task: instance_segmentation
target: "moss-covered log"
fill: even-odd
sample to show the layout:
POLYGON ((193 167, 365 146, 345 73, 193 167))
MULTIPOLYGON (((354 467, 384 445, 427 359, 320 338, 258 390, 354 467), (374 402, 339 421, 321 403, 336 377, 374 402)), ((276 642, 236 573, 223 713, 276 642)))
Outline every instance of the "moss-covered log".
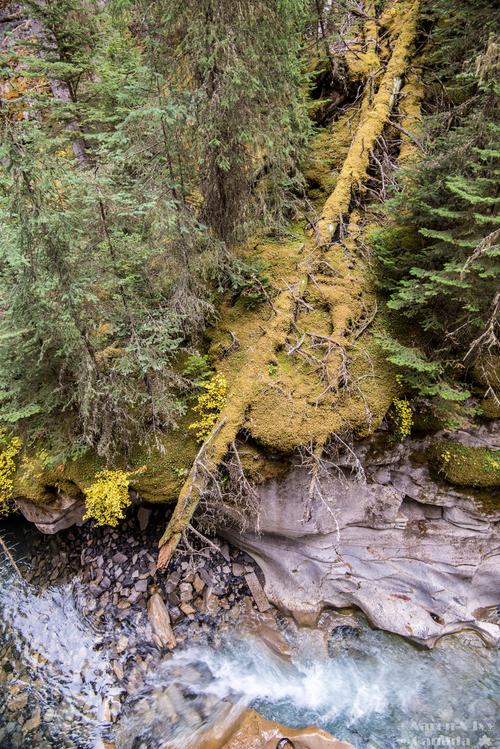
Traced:
POLYGON ((367 87, 360 108, 358 124, 332 193, 324 205, 315 237, 308 237, 300 229, 297 241, 260 243, 252 249, 251 258, 261 257, 272 270, 273 306, 248 311, 232 304, 222 308, 220 321, 213 335, 211 352, 218 361, 217 369, 225 374, 229 389, 226 405, 221 414, 221 423, 203 446, 180 493, 174 513, 160 542, 159 568, 167 565, 203 494, 231 444, 243 427, 260 444, 276 452, 289 453, 301 446, 311 444, 317 449, 333 435, 367 436, 381 421, 395 394, 393 379, 372 338, 364 334, 362 343, 357 339, 371 325, 376 309, 375 298, 369 284, 367 267, 355 249, 364 232, 357 212, 349 212, 353 188, 365 182, 372 148, 388 123, 413 45, 419 2, 403 2, 391 4, 392 13, 387 13, 392 34, 392 47, 379 88, 372 101, 373 76, 380 65, 374 37, 376 26, 370 18, 365 37, 370 37, 371 53, 366 65, 367 87), (328 248, 341 215, 347 227, 347 239, 328 248), (236 351, 229 343, 238 340, 236 351))
POLYGON ((357 130, 333 192, 324 205, 317 227, 317 241, 320 246, 328 244, 334 236, 341 222, 349 212, 354 188, 359 188, 365 180, 372 150, 388 122, 405 73, 415 40, 419 7, 419 0, 413 0, 395 5, 391 24, 394 36, 393 49, 378 90, 366 112, 362 116, 362 120, 357 130))

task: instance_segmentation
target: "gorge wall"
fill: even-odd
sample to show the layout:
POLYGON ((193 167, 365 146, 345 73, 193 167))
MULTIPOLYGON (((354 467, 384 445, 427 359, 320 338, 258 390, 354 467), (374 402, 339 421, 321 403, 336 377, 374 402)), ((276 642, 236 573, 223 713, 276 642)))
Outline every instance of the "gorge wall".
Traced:
MULTIPOLYGON (((360 444, 340 462, 323 464, 314 485, 310 470, 298 466, 283 479, 270 481, 260 489, 259 527, 241 534, 221 529, 221 533, 254 557, 264 573, 266 594, 277 606, 294 615, 298 621, 312 625, 324 607, 359 607, 374 625, 431 647, 441 636, 467 629, 476 631, 489 645, 497 643, 500 635, 498 597, 500 586, 500 506, 487 502, 478 490, 455 488, 432 476, 428 466, 418 458, 438 437, 409 440, 406 444, 382 450, 376 439, 360 444)), ((454 438, 473 446, 500 447, 500 436, 496 425, 472 433, 455 433, 454 438)))

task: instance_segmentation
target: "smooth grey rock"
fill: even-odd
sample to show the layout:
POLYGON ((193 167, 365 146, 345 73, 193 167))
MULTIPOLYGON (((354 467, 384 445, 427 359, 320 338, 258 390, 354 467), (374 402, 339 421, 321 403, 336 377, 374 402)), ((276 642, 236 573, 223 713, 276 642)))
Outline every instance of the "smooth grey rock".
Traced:
POLYGON ((500 588, 500 509, 486 513, 472 496, 432 479, 426 466, 411 464, 411 453, 422 448, 422 441, 410 440, 370 459, 369 444, 360 445, 356 452, 366 472, 367 480, 354 480, 351 470, 339 475, 338 466, 320 479, 320 491, 310 498, 310 477, 304 468, 293 469, 281 482, 272 481, 260 487, 259 532, 240 533, 227 527, 218 529, 220 534, 250 554, 262 569, 265 579, 265 592, 270 601, 303 623, 313 623, 324 608, 358 606, 376 626, 431 646, 444 635, 472 628, 491 646, 500 640, 500 620, 484 613, 494 611, 500 588))

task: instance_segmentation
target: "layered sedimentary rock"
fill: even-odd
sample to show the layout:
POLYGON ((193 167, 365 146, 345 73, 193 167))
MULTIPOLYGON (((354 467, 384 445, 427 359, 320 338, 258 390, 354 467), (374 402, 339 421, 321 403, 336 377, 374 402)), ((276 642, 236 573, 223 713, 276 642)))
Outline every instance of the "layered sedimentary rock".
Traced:
MULTIPOLYGON (((374 625, 431 646, 443 635, 467 629, 476 630, 489 645, 498 642, 500 634, 500 503, 473 490, 457 490, 432 476, 426 463, 417 458, 429 445, 430 437, 388 449, 387 444, 366 443, 357 447, 358 471, 353 471, 351 454, 341 466, 331 464, 319 474, 313 491, 310 472, 305 468, 296 468, 281 481, 273 480, 261 487, 260 534, 250 531, 241 534, 225 531, 227 536, 256 559, 265 576, 265 590, 270 600, 303 623, 312 623, 325 607, 359 607, 374 625)), ((498 435, 493 432, 477 436, 457 435, 462 443, 497 447, 498 435)))
POLYGON ((85 511, 85 506, 83 500, 78 497, 72 497, 62 492, 54 493, 52 501, 48 503, 35 504, 29 500, 22 497, 17 498, 16 505, 19 510, 29 522, 34 523, 38 530, 46 534, 53 534, 75 525, 79 526, 83 524, 83 518, 85 511))

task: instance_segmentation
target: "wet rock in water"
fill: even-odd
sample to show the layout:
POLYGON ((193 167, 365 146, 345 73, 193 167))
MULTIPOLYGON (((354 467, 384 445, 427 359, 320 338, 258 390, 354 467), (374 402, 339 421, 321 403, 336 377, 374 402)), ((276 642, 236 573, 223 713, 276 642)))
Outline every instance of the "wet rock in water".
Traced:
POLYGON ((116 652, 119 654, 125 652, 129 643, 128 638, 124 635, 123 635, 119 637, 119 638, 116 645, 116 652))
POLYGON ((28 700, 28 693, 21 693, 19 694, 13 694, 7 701, 6 705, 8 710, 16 713, 22 710, 27 706, 28 700))
POLYGON ((38 729, 41 723, 41 711, 38 706, 30 719, 25 722, 22 728, 23 733, 28 733, 38 729))
POLYGON ((158 639, 162 646, 172 650, 176 645, 176 639, 171 625, 169 613, 161 596, 157 591, 150 596, 148 603, 148 617, 154 634, 158 639))
POLYGON ((115 660, 113 661, 112 662, 112 668, 115 675, 119 681, 122 681, 124 677, 124 670, 122 665, 119 661, 115 660))

